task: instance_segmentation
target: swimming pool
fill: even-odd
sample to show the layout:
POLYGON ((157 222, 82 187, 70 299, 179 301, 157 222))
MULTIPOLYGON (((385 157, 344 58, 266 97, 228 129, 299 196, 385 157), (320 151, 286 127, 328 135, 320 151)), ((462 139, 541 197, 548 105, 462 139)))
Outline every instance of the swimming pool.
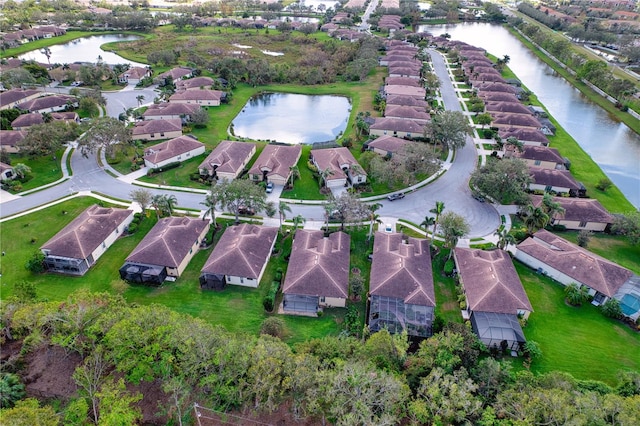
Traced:
POLYGON ((636 295, 630 294, 625 294, 622 298, 620 303, 623 313, 627 316, 631 316, 640 310, 640 299, 636 295))

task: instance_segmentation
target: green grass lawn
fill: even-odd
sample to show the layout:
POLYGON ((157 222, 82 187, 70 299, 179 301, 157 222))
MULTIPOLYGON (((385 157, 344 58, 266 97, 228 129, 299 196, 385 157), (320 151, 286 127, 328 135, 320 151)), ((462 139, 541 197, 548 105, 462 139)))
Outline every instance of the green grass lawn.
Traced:
POLYGON ((139 179, 140 181, 160 185, 187 187, 201 189, 207 189, 211 186, 197 181, 193 181, 188 177, 192 174, 198 172, 198 165, 206 158, 206 154, 203 154, 185 161, 181 162, 179 166, 163 172, 155 174, 151 176, 147 175, 143 176, 139 179))
POLYGON ((565 304, 563 287, 547 277, 542 276, 515 260, 514 263, 534 310, 530 316, 528 324, 524 329, 526 338, 539 344, 543 354, 541 359, 534 360, 531 370, 539 373, 557 370, 569 372, 578 379, 587 379, 600 380, 612 385, 616 383, 616 375, 619 370, 626 369, 640 371, 640 335, 618 321, 604 317, 591 303, 576 308, 565 304))
POLYGON ((11 162, 13 166, 22 163, 31 168, 31 179, 22 184, 22 191, 39 187, 59 180, 63 175, 60 165, 60 161, 65 149, 61 149, 56 152, 55 156, 47 156, 33 157, 21 154, 10 154, 11 162))

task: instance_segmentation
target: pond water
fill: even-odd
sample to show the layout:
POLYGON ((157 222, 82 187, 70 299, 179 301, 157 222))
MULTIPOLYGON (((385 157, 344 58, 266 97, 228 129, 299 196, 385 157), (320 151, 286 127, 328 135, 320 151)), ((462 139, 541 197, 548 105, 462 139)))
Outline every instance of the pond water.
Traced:
POLYGON ((99 55, 103 62, 111 65, 128 63, 132 66, 139 66, 143 67, 147 65, 127 60, 112 52, 102 50, 100 46, 106 43, 139 40, 139 36, 116 34, 109 34, 107 35, 97 35, 76 39, 63 44, 59 44, 50 46, 51 54, 49 60, 41 50, 37 50, 31 51, 19 56, 19 59, 32 60, 43 63, 51 63, 68 64, 76 62, 89 62, 94 63, 98 61, 99 55))
POLYGON ((309 144, 335 140, 338 135, 346 129, 351 107, 349 99, 341 96, 288 94, 282 93, 263 93, 250 99, 232 123, 234 136, 256 140, 269 140, 291 144, 309 144))
POLYGON ((539 100, 560 124, 594 160, 634 206, 640 207, 640 136, 600 107, 589 100, 557 73, 533 54, 502 26, 485 23, 466 23, 454 25, 426 25, 418 27, 418 31, 427 31, 434 35, 449 33, 454 40, 459 40, 483 48, 499 58, 509 54, 510 60, 508 65, 527 88, 537 95, 539 100))

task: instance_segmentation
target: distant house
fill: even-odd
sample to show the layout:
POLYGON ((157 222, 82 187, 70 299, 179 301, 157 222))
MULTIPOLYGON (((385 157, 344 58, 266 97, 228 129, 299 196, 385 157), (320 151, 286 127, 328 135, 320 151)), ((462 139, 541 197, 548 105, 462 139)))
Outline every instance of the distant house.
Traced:
POLYGON ((533 310, 522 284, 509 255, 506 251, 498 250, 485 251, 476 249, 456 248, 454 252, 454 257, 467 304, 466 314, 470 320, 474 331, 482 342, 489 347, 493 347, 518 351, 526 341, 525 337, 519 322, 519 318, 526 319, 533 310))
POLYGON ((435 313, 435 297, 429 240, 409 237, 405 242, 401 233, 384 233, 379 232, 375 234, 370 281, 368 326, 374 332, 385 328, 394 333, 406 330, 410 336, 428 337, 432 335, 432 325, 435 313))
POLYGON ((229 141, 221 141, 199 166, 199 174, 203 176, 209 176, 216 179, 232 180, 238 177, 256 152, 256 145, 252 143, 229 141))
POLYGON ((176 82, 176 90, 181 91, 181 90, 200 89, 209 89, 214 83, 214 79, 210 77, 194 77, 194 78, 179 80, 181 81, 176 82))
POLYGON ((620 266, 558 236, 543 229, 538 231, 531 237, 518 244, 515 257, 530 267, 566 286, 572 283, 587 287, 595 305, 604 304, 609 298, 614 298, 620 301, 625 315, 637 319, 640 314, 640 277, 629 270, 620 266))
POLYGON ((493 102, 510 102, 508 103, 520 102, 516 95, 512 93, 502 92, 483 91, 479 91, 477 95, 481 99, 486 102, 490 101, 493 102))
POLYGON ((40 248, 45 257, 44 263, 48 271, 74 275, 84 275, 87 271, 126 229, 133 219, 134 212, 129 210, 102 207, 94 205, 85 210, 40 248))
POLYGON ((228 284, 257 288, 259 284, 274 246, 278 232, 278 228, 244 223, 227 228, 209 257, 203 268, 199 279, 201 288, 221 290, 228 284))
POLYGON ((160 219, 126 259, 124 264, 119 271, 121 278, 126 281, 151 285, 161 285, 167 277, 179 277, 184 271, 190 261, 199 250, 200 246, 209 228, 209 222, 199 218, 185 217, 169 217, 160 219))
POLYGON ((169 97, 169 103, 177 103, 196 104, 202 106, 219 106, 224 95, 224 92, 216 90, 198 89, 191 89, 178 92, 169 97))
POLYGON ((332 233, 326 238, 323 231, 299 229, 296 233, 282 291, 283 295, 283 313, 302 314, 315 314, 323 307, 345 307, 348 291, 350 236, 340 231, 332 233))
POLYGON ((152 120, 136 122, 132 130, 132 139, 145 141, 175 138, 182 136, 182 123, 181 119, 169 119, 165 120, 152 120))
MULTIPOLYGON (((22 114, 12 121, 11 126, 14 130, 26 130, 31 126, 45 123, 43 114, 35 113, 30 113, 26 114, 22 114)), ((72 111, 67 112, 60 112, 48 113, 53 121, 78 122, 80 121, 78 114, 72 111)))
POLYGON ((549 169, 530 166, 529 173, 533 180, 529 185, 529 190, 534 191, 554 192, 557 194, 566 194, 572 197, 586 197, 586 188, 580 183, 576 181, 568 170, 563 170, 549 169))
POLYGON ((169 70, 158 75, 154 80, 159 81, 165 80, 167 78, 171 78, 174 82, 182 79, 192 77, 193 75, 193 69, 185 67, 176 67, 169 70))
POLYGON ((176 138, 166 141, 145 149, 144 156, 145 166, 151 168, 157 168, 175 162, 182 162, 199 155, 205 153, 205 145, 188 136, 181 136, 176 138))
MULTIPOLYGON (((596 199, 580 198, 553 197, 553 201, 558 203, 566 212, 554 215, 551 219, 551 224, 564 226, 568 229, 573 230, 586 230, 600 232, 605 231, 609 225, 613 223, 614 218, 596 199)), ((541 205, 543 197, 534 195, 532 198, 532 204, 537 207, 541 205)))
POLYGON ((505 83, 495 82, 481 82, 474 85, 474 88, 481 92, 495 92, 508 93, 516 95, 517 91, 515 87, 505 83))
POLYGON ((325 179, 326 186, 332 188, 344 186, 348 185, 349 183, 354 184, 362 183, 366 182, 367 174, 355 159, 348 148, 342 147, 338 148, 320 149, 311 150, 310 155, 310 159, 320 172, 327 170, 331 172, 325 179))
POLYGON ((516 157, 526 162, 529 166, 533 166, 550 169, 556 169, 561 170, 566 169, 567 160, 562 157, 557 149, 540 146, 524 145, 522 153, 516 150, 507 150, 505 153, 505 157, 516 157))
POLYGON ((406 86, 421 87, 421 83, 417 80, 409 77, 387 77, 384 82, 385 82, 385 85, 401 85, 406 86))
POLYGON ((502 113, 523 114, 532 115, 528 108, 521 103, 517 102, 485 102, 485 111, 492 113, 502 113))
POLYGON ((11 89, 0 93, 0 110, 3 110, 11 108, 15 108, 18 104, 26 102, 42 96, 43 92, 36 90, 11 89))
POLYGON ((67 95, 50 95, 36 98, 19 104, 15 107, 33 113, 39 113, 63 111, 69 107, 76 108, 78 107, 78 100, 76 97, 67 95))
POLYGON ((366 142, 364 147, 368 150, 373 151, 379 155, 391 157, 396 154, 402 152, 406 147, 408 145, 417 142, 412 142, 407 140, 388 135, 384 135, 377 138, 372 141, 366 142))
POLYGON ((156 120, 181 119, 183 123, 187 122, 190 118, 190 116, 200 109, 200 105, 179 103, 162 103, 160 104, 154 104, 149 106, 143 114, 143 118, 146 120, 156 120))
POLYGON ((500 128, 498 132, 499 136, 504 140, 510 137, 514 137, 525 145, 547 146, 549 143, 548 139, 540 130, 531 128, 517 128, 510 127, 506 128, 500 128))
POLYGON ((543 126, 537 118, 528 112, 524 114, 514 113, 492 113, 493 118, 491 124, 492 126, 500 128, 531 128, 540 130, 543 126))
POLYGON ((429 106, 426 100, 404 95, 388 95, 386 99, 386 105, 394 105, 409 106, 419 108, 426 111, 429 106))
POLYGON ((291 168, 297 165, 301 155, 302 149, 301 145, 276 145, 270 144, 265 146, 262 152, 249 171, 249 178, 254 181, 265 181, 285 186, 289 179, 291 174, 291 168))
POLYGON ((10 180, 15 178, 16 176, 15 172, 12 166, 8 164, 1 162, 0 163, 0 181, 10 180))
POLYGON ((132 67, 127 70, 118 76, 118 81, 121 83, 137 84, 141 80, 146 77, 151 77, 152 72, 149 68, 145 67, 132 67))
POLYGON ((420 121, 396 118, 389 118, 384 117, 380 118, 375 118, 375 122, 369 127, 369 134, 373 136, 379 136, 390 135, 402 138, 411 138, 424 137, 425 121, 419 122, 420 121))
POLYGON ((19 145, 22 140, 26 137, 28 131, 18 130, 0 130, 0 149, 4 150, 9 153, 15 153, 19 152, 19 145))

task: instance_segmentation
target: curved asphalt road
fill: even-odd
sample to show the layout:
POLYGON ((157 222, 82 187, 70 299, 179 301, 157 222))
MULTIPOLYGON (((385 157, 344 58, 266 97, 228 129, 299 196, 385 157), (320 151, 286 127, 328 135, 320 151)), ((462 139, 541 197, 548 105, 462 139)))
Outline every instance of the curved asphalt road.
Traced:
MULTIPOLYGON (((434 182, 408 195, 403 199, 391 202, 385 199, 378 201, 384 206, 378 211, 381 217, 402 218, 418 224, 422 222, 426 216, 433 216, 429 212, 435 205, 435 201, 444 201, 446 211, 452 211, 464 216, 470 226, 469 238, 491 235, 501 223, 496 209, 488 203, 481 203, 472 198, 468 185, 469 176, 477 164, 477 153, 472 139, 468 136, 466 146, 457 151, 455 159, 449 170, 434 182)), ((59 185, 2 203, 0 207, 0 217, 7 217, 59 199, 79 191, 92 191, 123 200, 130 200, 129 193, 137 187, 113 178, 99 165, 94 157, 83 158, 77 150, 72 155, 71 168, 73 175, 67 180, 59 185)), ((446 110, 461 110, 461 106, 454 90, 443 58, 440 53, 430 50, 434 69, 441 82, 441 94, 446 110)), ((106 94, 108 101, 108 115, 117 116, 126 105, 133 106, 137 105, 136 97, 140 92, 126 91, 122 93, 106 94)), ((153 193, 172 194, 176 196, 178 206, 183 208, 202 209, 203 194, 186 192, 150 189, 153 193)), ((291 205, 293 216, 300 214, 309 220, 322 221, 324 216, 324 209, 317 205, 296 205, 291 205)))

